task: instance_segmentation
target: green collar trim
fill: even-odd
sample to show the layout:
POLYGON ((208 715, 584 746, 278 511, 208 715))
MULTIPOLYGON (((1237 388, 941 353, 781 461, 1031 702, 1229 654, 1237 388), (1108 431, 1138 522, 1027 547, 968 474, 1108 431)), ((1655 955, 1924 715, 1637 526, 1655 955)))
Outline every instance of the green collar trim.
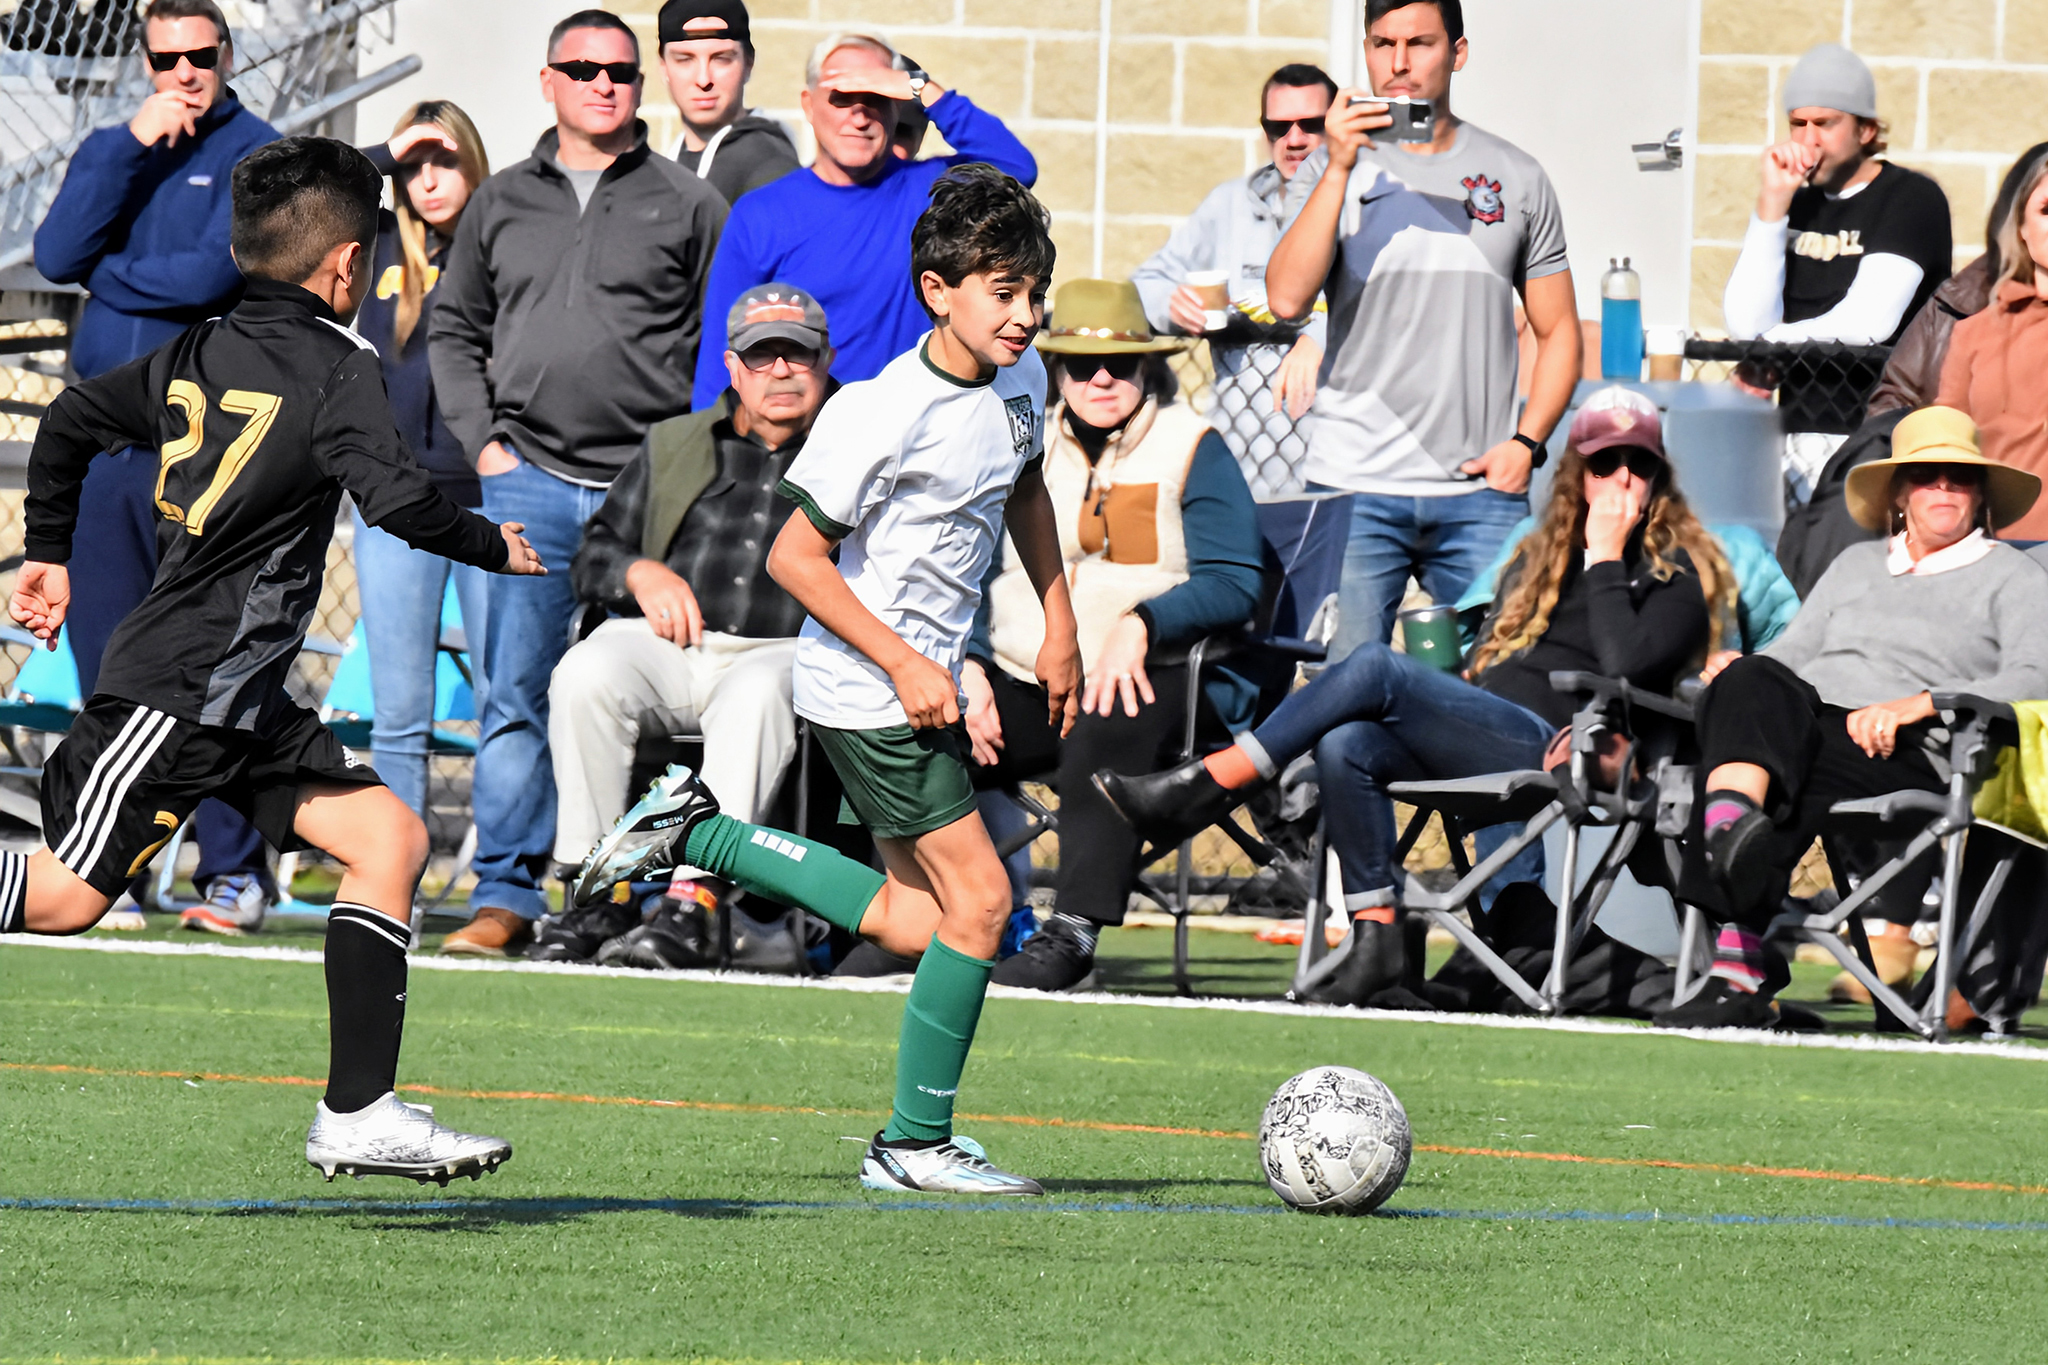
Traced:
POLYGON ((971 380, 963 379, 945 370, 934 362, 929 355, 929 336, 920 345, 918 353, 921 361, 932 374, 958 388, 969 389, 986 387, 992 384, 995 376, 992 372, 987 378, 971 380))

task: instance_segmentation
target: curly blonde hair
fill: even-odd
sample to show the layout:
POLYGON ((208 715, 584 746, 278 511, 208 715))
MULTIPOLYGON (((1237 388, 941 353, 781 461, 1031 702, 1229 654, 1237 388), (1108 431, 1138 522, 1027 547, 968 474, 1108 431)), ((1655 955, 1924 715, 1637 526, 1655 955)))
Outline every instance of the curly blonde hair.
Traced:
MULTIPOLYGON (((1472 673, 1476 677, 1493 664, 1533 646, 1547 631, 1572 556, 1583 546, 1587 507, 1584 490, 1587 461, 1575 447, 1568 447, 1555 473, 1541 518, 1521 543, 1515 559, 1520 568, 1494 616, 1491 629, 1473 656, 1472 673)), ((1709 608, 1710 629, 1702 660, 1724 637, 1735 610, 1736 584, 1725 554, 1677 489, 1668 468, 1650 497, 1642 540, 1653 576, 1666 582, 1681 570, 1671 557, 1680 548, 1688 554, 1709 608)))

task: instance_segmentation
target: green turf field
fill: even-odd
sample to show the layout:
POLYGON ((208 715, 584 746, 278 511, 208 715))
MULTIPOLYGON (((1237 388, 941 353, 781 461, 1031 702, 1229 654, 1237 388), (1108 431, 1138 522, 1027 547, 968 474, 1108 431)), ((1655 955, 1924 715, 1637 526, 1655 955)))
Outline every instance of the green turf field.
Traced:
MULTIPOLYGON (((510 1136, 516 1159, 494 1178, 441 1191, 388 1181, 324 1184, 298 1151, 327 1057, 317 965, 6 947, 0 965, 0 1360, 122 1358, 1331 1361, 2019 1359, 2037 1354, 2048 1319, 2040 1285, 2048 1219, 2048 1062, 1772 1047, 1672 1038, 1033 1000, 992 1000, 963 1092, 964 1124, 1004 1163, 1048 1180, 1050 1200, 999 1207, 864 1196, 850 1175, 888 1095, 901 996, 635 978, 418 970, 412 979, 405 1073, 452 1122, 510 1136), (1278 1212, 1245 1135, 1279 1080, 1325 1061, 1370 1069, 1402 1095, 1422 1146, 1391 1216, 1341 1221, 1278 1212)), ((1201 944, 1255 973, 1271 950, 1201 944)))

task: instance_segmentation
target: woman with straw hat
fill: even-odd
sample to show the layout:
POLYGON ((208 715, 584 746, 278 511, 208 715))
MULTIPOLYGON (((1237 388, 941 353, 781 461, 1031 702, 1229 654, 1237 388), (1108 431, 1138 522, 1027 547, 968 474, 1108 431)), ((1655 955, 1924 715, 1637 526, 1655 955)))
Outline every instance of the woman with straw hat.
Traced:
POLYGON ((1921 742, 1934 720, 1933 691, 1966 691, 2004 702, 2048 696, 2048 569, 1992 535, 2026 515, 2040 494, 2040 477, 1983 457, 1971 418, 1952 408, 1928 407, 1907 416, 1894 430, 1892 455, 1853 470, 1846 491, 1850 512, 1864 526, 1888 538, 1850 547, 1831 565, 1787 631, 1762 653, 1737 659, 1712 678, 1697 711, 1705 790, 1699 806, 1707 868, 1725 898, 1728 918, 1717 943, 1713 987, 1657 1022, 1692 1027, 1769 1025, 1776 1020, 1769 998, 1789 977, 1782 959, 1759 937, 1785 892, 1789 876, 1835 802, 1911 789, 1941 792, 1946 784, 1921 742))
MULTIPOLYGON (((1038 934, 996 968, 995 983, 1047 990, 1069 989, 1089 973, 1098 930, 1120 923, 1136 875, 1137 840, 1088 780, 1099 766, 1140 773, 1177 754, 1185 733, 1186 653, 1198 639, 1243 628, 1258 608, 1263 555, 1256 508, 1239 466, 1218 433, 1177 397, 1168 356, 1188 343, 1153 334, 1135 285, 1078 279, 1058 288, 1048 329, 1038 339, 1058 391, 1046 419, 1045 482, 1054 504, 1079 632, 1087 686, 1080 717, 1064 742, 1046 726, 1046 708, 1032 670, 1044 621, 1027 577, 1006 541, 999 575, 984 595, 988 631, 977 634, 963 675, 969 736, 985 787, 1055 774, 1062 805, 1057 911, 1038 934)), ((1212 676, 1199 724, 1219 743, 1251 723, 1257 688, 1249 679, 1220 670, 1212 676)))

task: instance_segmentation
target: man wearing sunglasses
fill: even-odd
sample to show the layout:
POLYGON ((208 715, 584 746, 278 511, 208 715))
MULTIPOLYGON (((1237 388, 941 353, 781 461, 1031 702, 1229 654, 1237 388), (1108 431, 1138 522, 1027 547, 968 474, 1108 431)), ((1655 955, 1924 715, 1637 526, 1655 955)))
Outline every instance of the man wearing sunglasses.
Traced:
POLYGON ((665 0, 656 19, 662 72, 684 127, 674 157, 717 189, 729 202, 798 168, 800 158, 780 122, 746 108, 744 95, 756 61, 747 7, 739 0, 665 0))
POLYGON ((1266 305, 1265 267, 1280 237, 1287 186, 1310 156, 1323 147, 1323 122, 1337 87, 1323 69, 1291 63, 1273 72, 1262 90, 1260 121, 1272 160, 1256 172, 1220 184, 1133 277, 1155 330, 1207 337, 1215 373, 1214 396, 1208 417, 1236 458, 1258 505, 1262 532, 1288 573, 1273 626, 1280 635, 1300 635, 1323 598, 1335 590, 1348 530, 1348 498, 1305 499, 1301 469, 1307 453, 1305 432, 1297 425, 1314 399, 1328 316, 1320 301, 1302 325, 1277 320, 1266 305), (1231 305, 1218 329, 1188 280, 1199 272, 1223 272, 1231 305))
MULTIPOLYGON (((636 740, 643 734, 704 736, 701 775, 726 811, 749 821, 763 820, 796 744, 791 667, 805 612, 767 573, 768 548, 796 506, 777 491, 833 386, 827 316, 806 291, 778 282, 747 289, 728 315, 727 390, 712 407, 654 424, 589 525, 570 574, 579 602, 610 617, 565 655, 552 676, 550 738, 559 804, 553 852, 558 863, 578 864, 626 810, 636 740)), ((706 910, 715 906, 724 888, 684 874, 644 928, 638 905, 605 903, 572 913, 548 930, 531 955, 542 960, 589 960, 610 938, 633 933, 604 959, 658 970, 706 965, 706 910)))
MULTIPOLYGON (((540 85, 556 116, 529 158, 489 178, 471 198, 447 257, 430 328, 430 364, 445 423, 477 467, 487 514, 521 523, 546 563, 568 564, 581 542, 583 529, 653 423, 689 410, 706 273, 728 209, 720 193, 697 174, 651 148, 638 113, 643 87, 637 36, 617 15, 594 9, 571 14, 552 31, 540 85)), ((485 955, 523 948, 547 903, 541 890, 555 841, 554 785, 533 776, 550 772, 548 685, 578 607, 567 574, 523 580, 533 591, 489 591, 488 679, 472 800, 478 836, 471 923, 453 937, 460 952, 485 955)))
MULTIPOLYGON (((231 170, 248 152, 277 139, 278 133, 240 103, 229 86, 234 45, 225 19, 213 0, 153 0, 144 12, 144 59, 154 90, 127 125, 97 129, 73 153, 61 190, 35 235, 35 265, 44 278, 89 290, 74 330, 70 360, 79 377, 87 380, 157 349, 195 323, 227 312, 240 297, 244 280, 230 253, 231 170)), ((135 448, 94 459, 85 478, 76 537, 78 558, 95 570, 76 577, 66 630, 84 695, 93 692, 106 642, 120 621, 143 600, 156 576, 156 450, 135 448)), ((219 801, 209 800, 199 807, 195 830, 202 857, 195 882, 207 902, 186 916, 188 926, 244 933, 260 925, 270 898, 263 841, 247 820, 219 801)), ((123 904, 103 925, 142 928, 140 913, 123 904)))

